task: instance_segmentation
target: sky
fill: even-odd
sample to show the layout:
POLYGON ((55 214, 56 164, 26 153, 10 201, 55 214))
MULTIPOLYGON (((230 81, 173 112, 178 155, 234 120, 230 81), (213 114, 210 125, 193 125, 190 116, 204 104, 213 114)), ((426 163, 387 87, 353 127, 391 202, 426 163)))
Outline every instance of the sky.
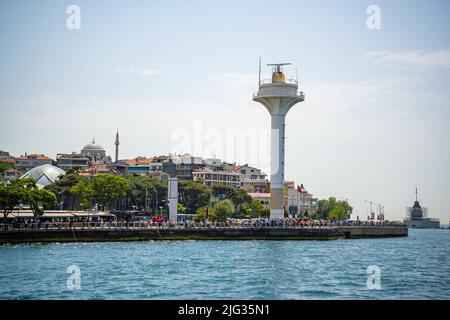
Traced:
POLYGON ((0 148, 16 156, 25 153, 42 153, 55 159, 57 153, 77 152, 94 138, 113 157, 116 129, 120 134, 120 158, 188 152, 196 156, 221 158, 226 161, 259 166, 269 173, 270 116, 262 105, 252 101, 252 94, 258 87, 258 61, 260 56, 263 64, 262 78, 271 76, 267 63, 292 62, 285 70, 288 77, 298 77, 300 90, 305 93, 305 101, 292 108, 286 119, 286 179, 295 181, 319 198, 348 199, 357 215, 364 219, 370 211, 366 200, 384 205, 387 220, 403 219, 406 206, 412 205, 416 186, 422 206, 428 207, 429 216, 440 218, 443 224, 449 223, 450 157, 450 36, 450 1, 351 1, 112 1, 2 0, 0 6, 0 148), (71 4, 80 8, 80 29, 69 29, 66 23, 74 17, 66 11, 71 4), (372 4, 379 8, 379 29, 370 28, 373 12, 367 10, 372 4))

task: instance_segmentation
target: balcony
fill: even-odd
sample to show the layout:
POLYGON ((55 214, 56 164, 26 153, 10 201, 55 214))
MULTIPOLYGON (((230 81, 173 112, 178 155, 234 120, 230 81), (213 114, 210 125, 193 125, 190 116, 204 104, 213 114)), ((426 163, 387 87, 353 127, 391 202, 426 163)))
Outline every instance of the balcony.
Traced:
POLYGON ((253 93, 253 99, 259 97, 265 97, 278 96, 297 97, 301 99, 303 101, 305 97, 304 92, 302 91, 294 90, 296 91, 282 92, 268 92, 265 90, 261 90, 261 87, 260 90, 256 92, 253 93))

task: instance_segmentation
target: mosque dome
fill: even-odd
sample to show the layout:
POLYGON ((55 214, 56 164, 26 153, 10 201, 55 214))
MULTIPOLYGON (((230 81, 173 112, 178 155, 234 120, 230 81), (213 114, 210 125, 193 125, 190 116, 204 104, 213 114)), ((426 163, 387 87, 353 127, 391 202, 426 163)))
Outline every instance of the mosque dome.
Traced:
POLYGON ((85 145, 82 149, 82 151, 97 151, 95 152, 101 151, 105 151, 101 145, 95 143, 95 140, 94 140, 90 143, 85 145))
POLYGON ((32 178, 35 180, 37 185, 42 186, 46 186, 52 184, 58 180, 60 176, 65 174, 65 171, 55 166, 49 164, 45 164, 31 169, 19 178, 32 178))

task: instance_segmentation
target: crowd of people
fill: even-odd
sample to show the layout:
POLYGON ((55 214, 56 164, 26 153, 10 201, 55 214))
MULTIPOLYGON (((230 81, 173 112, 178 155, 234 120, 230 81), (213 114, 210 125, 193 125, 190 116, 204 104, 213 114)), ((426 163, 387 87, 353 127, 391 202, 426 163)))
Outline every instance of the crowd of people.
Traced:
POLYGON ((11 230, 42 229, 46 230, 59 229, 88 229, 121 228, 148 228, 155 227, 162 228, 166 227, 189 228, 272 228, 325 228, 341 226, 375 226, 399 224, 401 222, 367 221, 340 221, 334 222, 326 220, 311 220, 307 218, 295 218, 273 219, 266 218, 250 219, 228 219, 224 222, 206 220, 196 221, 190 219, 186 219, 177 223, 169 222, 165 216, 141 217, 137 219, 120 219, 114 216, 100 217, 96 216, 84 217, 59 217, 43 219, 38 217, 22 218, 11 219, 5 224, 3 220, 0 224, 0 230, 11 230))

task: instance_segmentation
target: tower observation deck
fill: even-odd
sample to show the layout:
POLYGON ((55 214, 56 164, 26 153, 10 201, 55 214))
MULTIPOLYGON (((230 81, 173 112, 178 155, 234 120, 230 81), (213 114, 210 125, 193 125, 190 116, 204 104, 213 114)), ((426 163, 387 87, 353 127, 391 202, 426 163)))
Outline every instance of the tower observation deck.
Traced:
POLYGON ((289 63, 267 64, 272 68, 272 75, 270 79, 263 80, 259 79, 259 87, 258 92, 254 93, 253 100, 262 104, 271 115, 271 193, 270 216, 273 219, 279 219, 284 217, 284 200, 283 195, 285 163, 285 118, 289 110, 297 103, 304 101, 304 96, 303 92, 298 91, 298 80, 287 79, 282 69, 283 66, 291 64, 289 63))

